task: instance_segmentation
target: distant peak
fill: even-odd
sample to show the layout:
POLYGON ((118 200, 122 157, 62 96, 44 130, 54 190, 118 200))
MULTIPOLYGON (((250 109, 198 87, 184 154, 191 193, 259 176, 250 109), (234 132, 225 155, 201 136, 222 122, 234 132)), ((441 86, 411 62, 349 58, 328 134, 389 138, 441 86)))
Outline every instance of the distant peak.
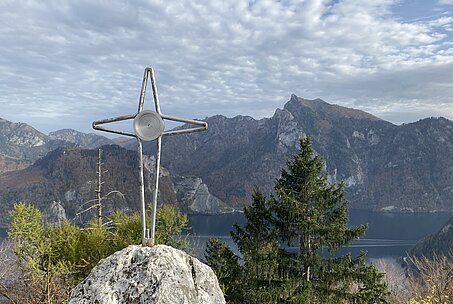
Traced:
POLYGON ((357 119, 381 120, 373 115, 360 110, 345 107, 334 104, 327 103, 327 102, 319 98, 314 99, 312 100, 299 97, 292 93, 290 100, 284 105, 284 109, 288 111, 294 115, 296 113, 301 113, 307 110, 311 111, 311 113, 315 113, 318 115, 329 116, 330 118, 337 117, 337 118, 341 117, 357 119))
POLYGON ((298 96, 294 94, 291 94, 290 100, 285 104, 284 108, 287 109, 295 106, 298 107, 302 106, 303 107, 315 108, 327 106, 332 106, 320 98, 317 98, 312 100, 303 98, 298 96))

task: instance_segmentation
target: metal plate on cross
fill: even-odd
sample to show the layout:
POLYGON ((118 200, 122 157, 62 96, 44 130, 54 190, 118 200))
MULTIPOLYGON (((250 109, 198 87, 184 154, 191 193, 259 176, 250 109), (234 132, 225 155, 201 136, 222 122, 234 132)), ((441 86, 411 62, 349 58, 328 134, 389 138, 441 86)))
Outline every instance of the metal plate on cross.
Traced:
POLYGON ((164 127, 164 123, 161 116, 157 113, 149 110, 145 110, 137 114, 133 121, 133 125, 135 133, 140 139, 147 141, 151 141, 156 139, 163 134, 164 127))

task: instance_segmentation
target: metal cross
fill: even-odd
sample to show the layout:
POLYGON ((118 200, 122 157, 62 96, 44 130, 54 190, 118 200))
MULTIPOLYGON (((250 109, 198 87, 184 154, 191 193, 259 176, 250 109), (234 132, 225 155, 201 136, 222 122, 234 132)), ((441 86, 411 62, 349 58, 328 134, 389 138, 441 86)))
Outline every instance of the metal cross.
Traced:
POLYGON ((142 246, 154 246, 156 216, 159 181, 160 161, 161 155, 162 137, 168 135, 182 134, 206 130, 208 126, 207 122, 175 117, 162 114, 161 112, 154 72, 151 67, 145 68, 137 113, 117 117, 94 121, 92 125, 94 129, 122 135, 134 137, 137 139, 138 147, 139 174, 140 188, 141 212, 142 234, 142 246), (151 230, 147 229, 145 213, 144 179, 143 168, 143 155, 142 140, 149 141, 157 140, 156 171, 155 187, 154 192, 151 221, 151 230), (133 119, 134 134, 124 131, 114 130, 100 125, 113 122, 123 121, 133 119), (143 109, 148 78, 151 79, 155 108, 155 112, 143 109), (169 120, 191 124, 199 126, 193 128, 164 131, 164 124, 163 120, 169 120))

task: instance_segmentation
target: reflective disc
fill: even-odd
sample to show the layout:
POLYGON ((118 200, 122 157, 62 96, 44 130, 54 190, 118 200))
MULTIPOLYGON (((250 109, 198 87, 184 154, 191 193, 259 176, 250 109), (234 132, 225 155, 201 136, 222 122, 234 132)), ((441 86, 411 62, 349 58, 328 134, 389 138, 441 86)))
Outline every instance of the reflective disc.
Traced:
POLYGON ((163 133, 164 127, 164 123, 161 117, 158 113, 149 110, 145 110, 137 114, 134 120, 133 125, 136 135, 141 139, 147 141, 151 141, 156 139, 163 133))

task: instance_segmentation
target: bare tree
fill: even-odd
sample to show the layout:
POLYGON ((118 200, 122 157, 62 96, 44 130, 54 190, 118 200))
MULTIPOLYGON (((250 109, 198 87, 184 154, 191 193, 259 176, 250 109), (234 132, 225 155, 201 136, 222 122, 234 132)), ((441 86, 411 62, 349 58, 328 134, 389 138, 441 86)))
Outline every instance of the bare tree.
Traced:
POLYGON ((390 303, 401 304, 409 303, 412 299, 414 304, 423 299, 437 299, 435 303, 449 303, 453 297, 453 261, 447 256, 434 254, 432 258, 410 256, 405 258, 409 265, 405 269, 399 268, 397 264, 392 263, 387 260, 379 260, 376 265, 381 271, 385 273, 385 278, 391 292, 391 296, 390 303))
POLYGON ((103 171, 102 168, 103 163, 102 160, 102 149, 98 149, 97 174, 97 186, 95 190, 96 198, 88 201, 81 205, 81 209, 88 205, 94 202, 92 205, 76 213, 76 216, 80 216, 85 213, 93 209, 97 209, 97 223, 98 227, 105 225, 109 225, 110 221, 103 223, 103 217, 105 217, 103 214, 103 201, 107 199, 110 196, 115 194, 121 196, 124 200, 124 194, 119 191, 115 190, 111 191, 104 195, 102 195, 102 186, 104 183, 102 180, 102 174, 108 172, 108 170, 103 171))
POLYGON ((453 261, 446 256, 433 254, 432 258, 422 257, 409 257, 410 267, 407 273, 410 285, 408 284, 411 295, 411 298, 424 298, 431 295, 440 300, 440 303, 444 303, 444 300, 453 299, 453 261))
POLYGON ((18 266, 18 262, 13 251, 13 242, 9 239, 5 239, 0 245, 0 303, 27 304, 39 303, 38 296, 34 293, 36 290, 32 281, 27 278, 23 271, 18 266))
POLYGON ((408 279, 403 268, 395 262, 391 260, 387 259, 379 259, 376 264, 376 266, 381 272, 385 274, 385 280, 389 289, 390 293, 390 303, 399 304, 407 303, 410 296, 408 288, 408 279))

